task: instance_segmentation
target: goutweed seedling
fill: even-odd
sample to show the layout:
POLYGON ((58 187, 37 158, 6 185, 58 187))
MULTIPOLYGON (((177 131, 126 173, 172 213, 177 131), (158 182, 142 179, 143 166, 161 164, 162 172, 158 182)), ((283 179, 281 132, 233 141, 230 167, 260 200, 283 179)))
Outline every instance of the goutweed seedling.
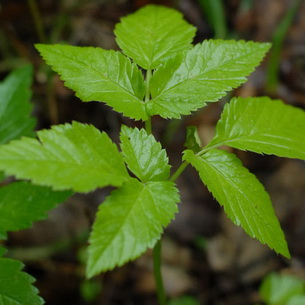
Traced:
POLYGON ((223 98, 226 93, 244 83, 247 77, 261 61, 270 47, 269 43, 217 40, 208 40, 193 46, 192 41, 196 29, 184 20, 179 12, 162 6, 149 5, 120 20, 115 29, 116 40, 122 52, 91 47, 37 44, 36 48, 44 59, 61 77, 67 87, 75 91, 77 97, 85 102, 98 101, 105 103, 125 116, 144 122, 145 128, 141 129, 122 126, 120 134, 120 150, 111 140, 107 134, 90 125, 76 122, 56 126, 37 132, 37 139, 26 137, 12 141, 0 147, 0 170, 19 179, 29 179, 35 186, 50 187, 57 192, 69 191, 85 193, 110 185, 116 188, 99 207, 89 240, 87 270, 88 278, 137 258, 148 248, 154 248, 155 273, 160 304, 166 304, 160 272, 160 239, 164 228, 171 222, 178 210, 179 194, 175 181, 189 164, 197 170, 202 181, 221 205, 227 215, 236 225, 240 225, 248 234, 286 257, 290 256, 285 238, 273 209, 269 196, 258 179, 245 168, 237 156, 219 148, 224 145, 238 149, 305 160, 305 113, 301 110, 267 97, 247 98, 233 98, 224 108, 213 139, 203 148, 199 142, 194 128, 190 129, 180 167, 172 175, 166 151, 154 137, 151 118, 156 114, 165 119, 178 119, 223 98))

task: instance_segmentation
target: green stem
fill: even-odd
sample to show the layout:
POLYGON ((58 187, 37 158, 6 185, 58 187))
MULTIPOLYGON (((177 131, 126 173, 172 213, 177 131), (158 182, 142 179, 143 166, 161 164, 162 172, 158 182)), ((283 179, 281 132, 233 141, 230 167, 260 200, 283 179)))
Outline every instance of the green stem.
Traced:
POLYGON ((146 74, 145 89, 145 103, 147 103, 150 99, 150 81, 152 74, 152 70, 147 70, 146 74))
MULTIPOLYGON (((169 181, 174 182, 175 182, 178 177, 179 177, 189 164, 187 161, 183 161, 181 165, 179 167, 169 179, 169 181)), ((207 146, 202 149, 198 152, 197 151, 196 155, 200 156, 204 154, 210 150, 211 149, 216 148, 224 144, 225 143, 218 143, 216 144, 211 146, 207 146)))
MULTIPOLYGON (((163 283, 161 271, 161 240, 159 240, 155 246, 153 250, 154 272, 155 279, 159 304, 160 305, 166 305, 166 298, 163 283)), ((182 163, 174 173, 169 179, 169 181, 174 182, 175 182, 178 177, 179 177, 189 164, 189 162, 185 161, 182 162, 182 163)), ((221 145, 221 143, 217 143, 219 144, 212 145, 211 147, 206 147, 202 149, 195 155, 201 155, 213 148, 221 145)), ((145 123, 146 124, 147 120, 145 123)))
POLYGON ((229 141, 223 141, 225 142, 218 143, 211 145, 209 144, 203 148, 198 152, 197 151, 196 155, 200 156, 208 152, 209 150, 217 148, 221 146, 226 145, 226 143, 231 142, 229 141))
MULTIPOLYGON (((163 280, 161 270, 161 240, 159 240, 156 244, 153 250, 154 275, 155 279, 156 286, 159 305, 166 305, 166 297, 164 289, 163 280)), ((146 106, 150 99, 150 80, 152 75, 152 71, 151 70, 147 70, 146 74, 145 87, 145 101, 144 99, 146 106)), ((145 122, 145 129, 148 134, 152 134, 152 124, 151 117, 149 114, 148 117, 146 121, 145 122)))
POLYGON ((46 38, 44 32, 42 19, 36 2, 35 0, 27 0, 33 19, 35 27, 39 40, 41 43, 45 43, 46 42, 46 38))
POLYGON ((50 69, 47 74, 46 93, 47 97, 47 101, 50 119, 50 120, 53 126, 59 123, 58 105, 57 104, 55 92, 54 77, 55 76, 53 72, 50 69))
POLYGON ((169 181, 174 182, 182 173, 188 165, 189 163, 187 161, 183 161, 183 162, 180 166, 174 173, 170 178, 169 181))
POLYGON ((166 305, 166 297, 164 289, 163 280, 161 272, 161 240, 159 240, 156 244, 153 250, 153 251, 154 273, 157 291, 159 305, 166 305))
MULTIPOLYGON (((146 74, 145 87, 145 104, 147 104, 149 102, 150 98, 150 80, 152 75, 152 71, 151 70, 147 70, 146 74)), ((151 116, 148 115, 148 119, 145 122, 145 129, 148 134, 150 134, 152 133, 152 129, 151 116)))
POLYGON ((227 28, 225 14, 224 5, 224 1, 222 0, 198 0, 199 4, 202 8, 203 9, 207 19, 214 31, 215 38, 222 39, 224 39, 227 35, 227 28))
POLYGON ((148 118, 145 122, 145 129, 147 133, 147 134, 151 134, 152 132, 152 127, 151 118, 149 115, 148 118))

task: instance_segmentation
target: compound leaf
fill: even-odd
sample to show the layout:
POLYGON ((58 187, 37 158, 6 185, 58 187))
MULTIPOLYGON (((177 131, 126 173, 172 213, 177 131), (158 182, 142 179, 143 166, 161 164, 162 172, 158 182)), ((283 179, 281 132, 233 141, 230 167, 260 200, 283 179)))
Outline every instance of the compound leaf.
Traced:
POLYGON ((115 28, 116 41, 125 54, 134 60, 138 65, 147 70, 154 69, 166 61, 177 53, 182 51, 187 50, 191 47, 191 43, 196 31, 196 29, 185 21, 180 13, 175 10, 163 6, 153 5, 148 5, 132 14, 122 18, 120 23, 117 24, 115 28))
POLYGON ((168 164, 168 158, 165 151, 152 135, 148 135, 144 129, 139 130, 138 128, 133 129, 123 126, 121 132, 121 146, 125 161, 127 163, 128 167, 142 182, 151 181, 159 181, 168 179, 170 172, 170 167, 168 164))
POLYGON ((61 79, 65 81, 65 85, 76 92, 76 96, 85 102, 92 101, 97 101, 104 102, 118 112, 122 112, 126 116, 139 120, 146 120, 147 116, 143 99, 145 90, 143 77, 136 65, 131 63, 129 59, 119 52, 111 50, 104 50, 100 48, 88 47, 79 47, 63 45, 49 45, 37 44, 36 47, 42 56, 52 69, 61 75, 61 79))
POLYGON ((54 126, 49 130, 42 130, 37 133, 39 139, 23 138, 20 140, 15 140, 0 147, 0 170, 5 171, 9 175, 14 175, 20 179, 30 179, 35 184, 49 186, 56 190, 60 190, 71 189, 77 192, 88 192, 100 187, 108 185, 119 186, 129 178, 123 159, 116 146, 109 138, 106 133, 102 133, 92 125, 82 124, 74 121, 72 124, 54 126))
POLYGON ((30 88, 32 81, 32 66, 28 65, 11 72, 9 75, 4 81, 0 83, 0 144, 3 144, 21 136, 32 136, 34 133, 34 128, 36 120, 30 116, 33 107, 30 102, 31 94, 30 88))
POLYGON ((297 158, 305 160, 305 111, 285 104, 278 100, 272 100, 267 97, 260 97, 258 98, 233 98, 225 107, 221 117, 217 124, 215 138, 210 142, 208 146, 220 145, 224 144, 236 148, 243 150, 247 150, 259 153, 269 154, 273 154, 284 157, 297 158))
POLYGON ((130 260, 134 259, 140 255, 148 248, 152 248, 158 239, 159 239, 164 227, 172 220, 177 210, 176 204, 179 200, 178 191, 172 182, 166 181, 155 182, 154 181, 143 184, 136 179, 132 179, 116 190, 100 205, 90 238, 89 253, 89 258, 87 266, 87 276, 92 277, 100 272, 112 269, 116 266, 120 266, 130 260))
POLYGON ((151 90, 152 100, 146 105, 150 115, 159 115, 165 118, 180 118, 180 116, 188 114, 206 105, 206 102, 214 102, 226 95, 227 91, 237 87, 246 81, 246 76, 248 76, 260 62, 270 47, 269 43, 260 43, 240 41, 207 40, 202 43, 198 44, 183 56, 180 54, 160 67, 154 74, 151 80, 151 90))
POLYGON ((71 194, 71 192, 59 192, 53 191, 49 188, 35 185, 25 182, 15 182, 17 183, 12 183, 6 186, 0 187, 0 239, 6 239, 6 232, 11 231, 15 231, 27 228, 31 226, 33 222, 46 218, 47 216, 46 212, 67 199, 71 194))
POLYGON ((22 271, 23 265, 21 262, 12 259, 0 257, 0 262, 0 305, 40 305, 44 303, 41 297, 37 295, 38 291, 32 284, 34 281, 33 277, 22 271))
POLYGON ((272 249, 286 257, 290 257, 286 241, 278 220, 274 212, 269 196, 262 185, 253 174, 243 167, 240 160, 233 154, 220 150, 212 149, 205 154, 200 156, 195 154, 189 150, 185 151, 184 160, 192 164, 198 171, 201 179, 216 199, 223 207, 228 217, 237 225, 241 225, 247 234, 263 243, 268 245, 272 249))

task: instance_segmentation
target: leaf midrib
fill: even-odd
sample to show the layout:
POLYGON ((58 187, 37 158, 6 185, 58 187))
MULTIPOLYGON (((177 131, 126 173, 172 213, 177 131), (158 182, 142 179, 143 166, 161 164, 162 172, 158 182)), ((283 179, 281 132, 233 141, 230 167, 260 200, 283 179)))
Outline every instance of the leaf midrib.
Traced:
MULTIPOLYGON (((91 65, 87 64, 87 62, 78 60, 78 59, 71 57, 70 57, 65 54, 56 52, 56 50, 52 50, 52 52, 58 56, 64 56, 64 57, 77 63, 81 66, 87 67, 94 71, 97 75, 101 76, 101 79, 103 79, 110 82, 119 88, 123 91, 128 95, 140 102, 140 103, 144 105, 145 103, 144 101, 139 99, 135 94, 135 92, 132 93, 130 92, 119 84, 108 77, 105 77, 105 75, 91 65)), ((69 82, 68 78, 65 82, 69 82)), ((130 63, 133 69, 132 63, 130 63)), ((103 58, 103 59, 105 63, 104 56, 103 58)), ((114 92, 116 91, 112 91, 110 92, 114 92)), ((104 73, 107 74, 108 76, 108 73, 104 73)), ((52 66, 54 66, 53 63, 52 66)))
MULTIPOLYGON (((231 61, 232 63, 233 59, 225 61, 220 65, 218 65, 206 70, 200 74, 197 75, 191 78, 189 78, 167 89, 163 89, 158 95, 151 100, 151 102, 153 102, 159 98, 162 94, 167 93, 184 84, 188 82, 196 81, 200 82, 200 78, 202 77, 207 73, 217 69, 217 70, 231 61)), ((247 53, 242 56, 234 58, 234 60, 237 60, 243 58, 248 57, 252 54, 255 54, 256 52, 254 50, 247 53)), ((235 77, 229 78, 230 80, 233 79, 244 79, 245 77, 246 76, 243 76, 239 77, 235 77)), ((173 74, 173 76, 177 70, 181 67, 184 62, 183 61, 173 74)), ((171 77, 168 82, 173 78, 171 77)), ((191 52, 192 50, 188 51, 191 52)), ((225 79, 228 80, 228 78, 225 79)), ((231 87, 230 85, 229 89, 231 87)))
MULTIPOLYGON (((13 162, 17 161, 18 162, 24 162, 22 163, 28 162, 32 164, 35 163, 47 163, 49 164, 58 163, 62 166, 63 165, 71 166, 82 169, 86 168, 93 172, 103 173, 103 176, 106 174, 101 171, 101 170, 100 166, 99 168, 88 165, 83 164, 85 163, 80 163, 74 162, 76 163, 57 160, 49 160, 51 159, 46 160, 28 159, 18 159, 14 158, 16 159, 6 159, 6 161, 13 162)), ((104 162, 106 163, 103 162, 110 170, 115 171, 115 168, 111 167, 109 167, 108 163, 104 162)), ((123 174, 119 175, 108 174, 107 172, 107 175, 112 176, 120 176, 126 178, 123 174)), ((103 170, 105 169, 103 168, 102 168, 103 170)), ((0 159, 3 160, 5 159, 0 159)))
MULTIPOLYGON (((213 144, 213 148, 215 146, 220 146, 224 145, 231 146, 227 144, 233 143, 240 141, 257 144, 264 144, 270 146, 274 146, 279 148, 288 149, 292 150, 291 149, 290 147, 282 145, 278 143, 273 143, 266 140, 266 141, 251 139, 251 137, 255 136, 255 134, 251 134, 249 135, 245 135, 218 142, 216 141, 212 141, 211 144, 213 144)), ((288 140, 292 140, 291 139, 287 137, 277 136, 270 134, 261 133, 260 136, 264 136, 268 138, 276 138, 284 141, 288 140)), ((301 150, 299 150, 299 152, 303 152, 305 156, 305 153, 301 150)), ((217 140, 217 138, 214 139, 217 140)), ((211 147, 206 147, 209 148, 211 147)))
MULTIPOLYGON (((120 225, 121 226, 118 226, 116 231, 113 235, 112 233, 112 239, 111 237, 110 242, 108 242, 106 246, 102 247, 102 249, 98 252, 103 253, 99 255, 97 259, 94 259, 95 263, 92 265, 96 265, 104 253, 115 241, 115 240, 119 234, 119 233, 124 232, 122 229, 125 226, 126 222, 133 210, 134 209, 138 206, 138 201, 139 199, 146 190, 146 189, 145 185, 140 182, 138 183, 141 183, 141 188, 142 188, 139 192, 137 198, 135 202, 131 204, 128 210, 129 211, 125 213, 123 220, 120 225)), ((117 264, 121 264, 122 262, 122 256, 125 254, 123 253, 122 252, 120 259, 117 261, 121 261, 117 264)), ((132 258, 133 257, 129 258, 132 259, 132 258)), ((134 252, 133 250, 132 253, 134 252)))
MULTIPOLYGON (((239 187, 237 187, 236 183, 226 175, 224 174, 216 167, 203 158, 200 158, 200 159, 213 169, 213 170, 221 176, 225 178, 228 183, 241 194, 243 198, 245 198, 247 202, 251 203, 251 202, 244 192, 241 191, 239 187)), ((260 215, 257 210, 258 209, 252 209, 256 212, 255 213, 261 221, 263 223, 270 229, 270 227, 269 223, 265 221, 265 219, 260 217, 260 215)), ((243 210, 241 205, 239 203, 239 208, 244 218, 248 225, 248 227, 250 230, 252 226, 250 225, 247 219, 248 218, 244 216, 243 210)), ((260 226, 256 226, 257 229, 260 234, 262 239, 266 242, 266 239, 263 237, 265 236, 261 234, 260 226)), ((252 229, 251 231, 254 237, 256 237, 256 236, 252 229)), ((252 175, 249 171, 247 172, 251 175, 252 175)), ((250 211, 252 211, 251 208, 250 211)))

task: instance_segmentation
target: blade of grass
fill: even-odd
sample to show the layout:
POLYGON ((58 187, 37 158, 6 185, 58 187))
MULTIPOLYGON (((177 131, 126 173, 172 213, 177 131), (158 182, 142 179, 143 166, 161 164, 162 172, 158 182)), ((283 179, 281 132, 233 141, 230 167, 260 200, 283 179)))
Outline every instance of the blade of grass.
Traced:
POLYGON ((293 21, 299 7, 301 3, 301 0, 292 0, 292 3, 284 16, 282 20, 279 24, 273 35, 272 42, 273 47, 272 47, 269 61, 267 69, 267 90, 271 92, 271 93, 275 91, 278 85, 279 69, 279 65, 281 54, 283 44, 284 40, 293 21))
POLYGON ((45 43, 46 41, 46 37, 44 32, 44 28, 42 18, 36 2, 35 0, 27 0, 32 16, 35 27, 39 40, 41 43, 45 43))
POLYGON ((214 31, 214 37, 217 39, 222 39, 226 37, 227 35, 227 30, 226 21, 223 2, 222 0, 198 0, 198 1, 204 12, 206 17, 207 17, 209 23, 212 27, 214 31))

